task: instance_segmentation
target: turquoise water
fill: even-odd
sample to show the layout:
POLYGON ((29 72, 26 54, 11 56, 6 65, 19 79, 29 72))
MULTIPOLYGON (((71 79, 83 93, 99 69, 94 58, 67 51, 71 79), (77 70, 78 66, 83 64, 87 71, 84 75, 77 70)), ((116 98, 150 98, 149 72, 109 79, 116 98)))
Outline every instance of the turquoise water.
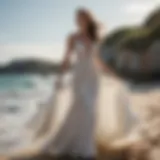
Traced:
POLYGON ((32 77, 27 76, 11 75, 6 75, 4 76, 0 76, 0 89, 3 90, 17 89, 18 88, 25 89, 34 87, 34 85, 32 81, 32 77))
POLYGON ((46 85, 52 82, 52 76, 45 77, 38 75, 19 75, 13 74, 15 75, 0 75, 0 90, 5 90, 16 89, 20 88, 21 89, 29 89, 33 88, 39 84, 36 83, 42 82, 46 83, 46 85))

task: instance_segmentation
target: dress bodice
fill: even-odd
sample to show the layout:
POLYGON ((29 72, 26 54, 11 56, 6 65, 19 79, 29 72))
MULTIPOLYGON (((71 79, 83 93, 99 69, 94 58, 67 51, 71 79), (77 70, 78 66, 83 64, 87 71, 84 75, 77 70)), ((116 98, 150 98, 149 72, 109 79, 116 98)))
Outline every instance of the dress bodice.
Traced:
POLYGON ((76 66, 84 72, 85 69, 87 71, 89 69, 93 70, 93 66, 94 66, 93 62, 94 52, 94 44, 90 44, 92 45, 88 47, 87 46, 83 41, 79 40, 78 39, 75 43, 74 49, 75 49, 76 58, 75 65, 76 66))
POLYGON ((95 48, 93 43, 92 46, 87 47, 83 41, 77 40, 74 47, 75 51, 76 60, 75 60, 73 72, 75 83, 80 84, 87 84, 88 86, 89 82, 91 84, 95 84, 95 82, 97 79, 97 75, 96 68, 94 62, 94 50, 95 48))
POLYGON ((84 42, 80 40, 76 40, 75 43, 75 44, 74 48, 77 55, 77 58, 80 60, 84 58, 85 59, 91 58, 93 56, 94 50, 94 44, 91 44, 88 48, 87 46, 84 42))

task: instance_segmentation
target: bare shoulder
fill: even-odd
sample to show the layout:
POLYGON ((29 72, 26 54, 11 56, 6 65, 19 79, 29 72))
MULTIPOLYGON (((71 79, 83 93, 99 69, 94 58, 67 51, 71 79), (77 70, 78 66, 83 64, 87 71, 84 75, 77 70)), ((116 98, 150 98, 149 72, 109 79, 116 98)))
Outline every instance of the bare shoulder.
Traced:
POLYGON ((68 41, 73 43, 77 38, 78 34, 77 36, 77 33, 72 33, 68 35, 67 39, 68 41))
POLYGON ((69 36, 67 38, 68 45, 72 48, 74 48, 74 45, 77 38, 77 34, 75 33, 71 33, 73 34, 69 34, 69 36))

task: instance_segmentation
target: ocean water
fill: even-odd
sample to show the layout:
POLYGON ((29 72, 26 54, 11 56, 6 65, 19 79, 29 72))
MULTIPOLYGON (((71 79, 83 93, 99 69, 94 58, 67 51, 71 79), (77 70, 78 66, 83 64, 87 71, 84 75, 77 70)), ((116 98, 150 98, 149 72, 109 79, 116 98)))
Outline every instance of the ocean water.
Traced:
MULTIPOLYGON (((23 129, 26 125, 36 114, 40 109, 40 107, 44 107, 46 106, 42 104, 45 104, 53 93, 54 89, 54 83, 55 77, 53 76, 28 75, 19 75, 13 74, 15 75, 0 75, 0 117, 1 121, 0 126, 0 152, 8 151, 9 147, 14 148, 15 143, 19 143, 19 146, 22 146, 23 140, 27 138, 25 137, 24 139, 23 129)), ((24 143, 29 142, 27 139, 24 143)))

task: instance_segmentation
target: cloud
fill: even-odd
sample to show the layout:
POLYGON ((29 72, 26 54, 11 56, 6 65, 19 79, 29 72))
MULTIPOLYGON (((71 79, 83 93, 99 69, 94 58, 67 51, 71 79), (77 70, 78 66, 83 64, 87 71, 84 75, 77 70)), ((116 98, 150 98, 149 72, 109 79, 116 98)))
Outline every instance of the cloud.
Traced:
POLYGON ((145 14, 149 12, 155 8, 157 6, 155 2, 153 1, 149 1, 143 2, 145 1, 140 1, 138 2, 133 2, 128 4, 124 9, 125 9, 124 11, 129 14, 135 14, 137 15, 142 14, 140 15, 145 14))
POLYGON ((134 1, 130 1, 130 2, 125 4, 122 8, 122 12, 128 17, 128 20, 129 22, 138 23, 142 22, 147 15, 153 10, 158 7, 158 1, 160 0, 155 1, 157 0, 132 0, 134 1))
POLYGON ((62 59, 63 53, 63 45, 59 44, 55 44, 53 45, 0 45, 0 51, 1 57, 0 61, 1 63, 9 61, 12 59, 21 58, 37 58, 48 59, 54 61, 60 61, 62 59))

